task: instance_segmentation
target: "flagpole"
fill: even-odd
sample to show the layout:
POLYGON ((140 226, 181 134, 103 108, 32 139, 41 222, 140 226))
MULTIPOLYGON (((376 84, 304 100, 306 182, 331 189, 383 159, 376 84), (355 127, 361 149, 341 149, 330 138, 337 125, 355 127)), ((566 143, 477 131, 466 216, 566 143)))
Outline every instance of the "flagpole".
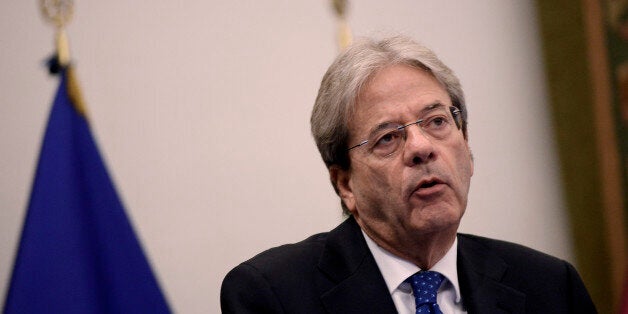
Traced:
POLYGON ((348 4, 348 0, 332 0, 332 5, 335 13, 338 20, 338 32, 337 37, 338 43, 340 50, 343 50, 352 43, 352 33, 346 19, 348 4))
POLYGON ((55 44, 57 60, 59 64, 62 68, 66 67, 70 61, 70 56, 68 40, 65 30, 65 26, 69 24, 73 16, 74 8, 74 0, 40 0, 40 9, 43 17, 46 21, 54 26, 56 30, 55 39, 55 44))

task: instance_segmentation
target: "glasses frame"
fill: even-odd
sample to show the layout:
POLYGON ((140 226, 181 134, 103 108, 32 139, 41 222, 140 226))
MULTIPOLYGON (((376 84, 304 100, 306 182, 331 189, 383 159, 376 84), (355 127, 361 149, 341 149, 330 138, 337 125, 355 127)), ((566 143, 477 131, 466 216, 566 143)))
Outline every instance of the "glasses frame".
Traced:
MULTIPOLYGON (((452 116, 454 122, 458 130, 462 129, 461 128, 462 124, 461 110, 454 106, 449 106, 449 110, 452 116)), ((395 127, 399 131, 401 131, 408 127, 412 125, 417 125, 421 128, 420 124, 427 119, 422 118, 412 122, 395 127)), ((369 143, 368 138, 355 145, 348 148, 347 152, 351 150, 369 143)))

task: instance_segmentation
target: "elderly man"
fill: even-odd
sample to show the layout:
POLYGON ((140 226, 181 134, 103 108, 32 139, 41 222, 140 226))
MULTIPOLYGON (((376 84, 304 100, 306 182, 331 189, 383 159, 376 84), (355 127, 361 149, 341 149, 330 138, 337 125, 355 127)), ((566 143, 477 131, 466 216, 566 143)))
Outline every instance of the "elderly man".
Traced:
POLYGON ((596 313, 595 308, 578 274, 569 263, 518 245, 456 232, 465 210, 474 161, 467 140, 467 111, 459 80, 430 50, 402 36, 379 41, 365 40, 352 45, 335 60, 323 78, 311 117, 312 132, 342 206, 348 218, 332 231, 315 235, 301 242, 270 249, 237 266, 224 279, 221 294, 221 306, 224 313, 549 313, 596 313))

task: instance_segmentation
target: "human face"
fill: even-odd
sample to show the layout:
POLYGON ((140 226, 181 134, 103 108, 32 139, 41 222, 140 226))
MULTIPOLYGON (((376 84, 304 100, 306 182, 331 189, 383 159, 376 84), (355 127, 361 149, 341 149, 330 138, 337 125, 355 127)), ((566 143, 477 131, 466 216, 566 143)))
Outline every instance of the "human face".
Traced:
MULTIPOLYGON (((393 251, 402 251, 409 241, 415 241, 424 236, 439 234, 447 235, 452 241, 465 210, 473 165, 470 150, 461 130, 456 128, 447 138, 438 139, 432 138, 415 125, 406 128, 407 136, 402 148, 394 154, 385 157, 377 156, 360 147, 350 150, 351 167, 347 171, 332 166, 331 176, 336 182, 342 199, 364 231, 380 245, 393 251)), ((376 126, 386 123, 406 124, 417 120, 429 106, 452 107, 451 100, 443 86, 428 72, 406 65, 393 65, 378 71, 367 83, 356 100, 356 109, 348 126, 350 131, 349 144, 353 145, 366 138, 376 126)))

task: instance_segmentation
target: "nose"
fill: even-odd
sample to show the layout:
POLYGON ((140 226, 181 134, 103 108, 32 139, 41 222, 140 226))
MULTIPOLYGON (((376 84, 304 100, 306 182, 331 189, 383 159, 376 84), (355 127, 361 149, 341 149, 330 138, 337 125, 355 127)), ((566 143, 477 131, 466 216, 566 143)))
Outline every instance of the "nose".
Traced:
POLYGON ((432 139, 426 134, 422 130, 419 125, 414 125, 406 128, 406 139, 404 144, 405 146, 403 152, 403 160, 406 165, 410 167, 424 163, 434 159, 435 157, 435 147, 432 139))

